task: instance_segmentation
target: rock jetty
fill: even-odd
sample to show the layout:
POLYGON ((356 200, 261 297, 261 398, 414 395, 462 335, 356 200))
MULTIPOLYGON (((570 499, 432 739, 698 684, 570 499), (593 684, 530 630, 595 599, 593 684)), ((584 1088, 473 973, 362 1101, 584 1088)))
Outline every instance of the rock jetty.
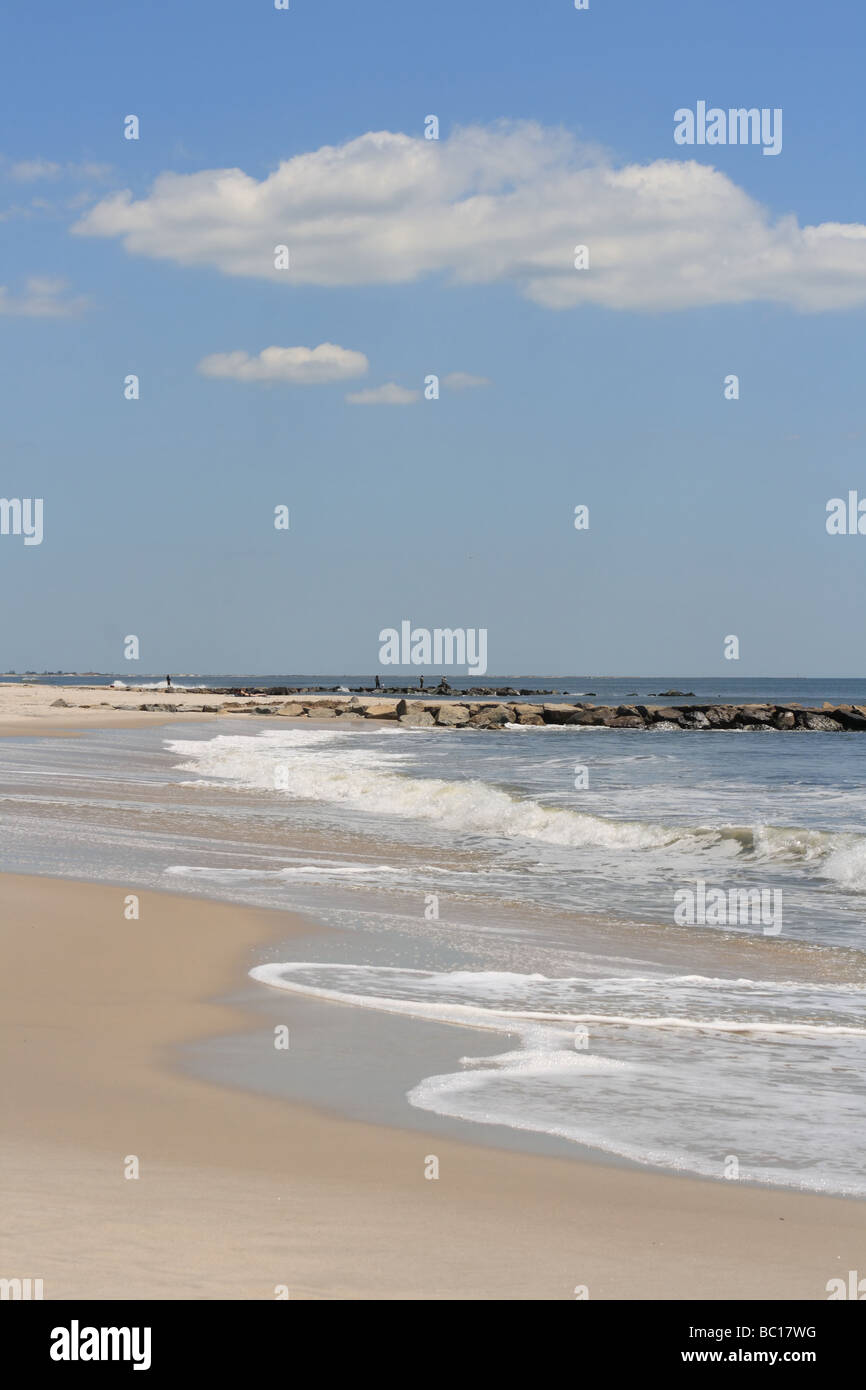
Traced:
MULTIPOLYGON (((314 719, 363 718, 395 722, 412 727, 501 729, 509 725, 529 726, 568 725, 622 729, 764 731, 866 731, 866 705, 824 705, 819 709, 790 704, 595 705, 586 703, 510 703, 503 701, 447 700, 419 697, 300 696, 293 699, 271 699, 265 704, 260 694, 219 704, 218 712, 314 719)), ((150 703, 139 708, 171 710, 171 705, 150 703)), ((217 712, 215 705, 202 705, 202 712, 217 712)))

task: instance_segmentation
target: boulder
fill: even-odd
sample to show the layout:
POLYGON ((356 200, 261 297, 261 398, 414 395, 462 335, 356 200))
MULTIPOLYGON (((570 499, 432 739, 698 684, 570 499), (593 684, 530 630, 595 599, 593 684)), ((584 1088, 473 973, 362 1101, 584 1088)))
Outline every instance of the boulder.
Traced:
POLYGON ((791 729, 795 727, 796 719, 794 712, 789 710, 780 710, 776 715, 774 721, 775 728, 782 729, 791 729))
POLYGON ((460 704, 443 704, 437 710, 435 718, 438 725, 446 727, 456 727, 467 724, 470 718, 470 713, 468 707, 460 704))
POLYGON ((656 707, 650 707, 650 713, 654 721, 662 721, 680 726, 684 723, 684 714, 683 710, 675 707, 656 707))
POLYGON ((523 723, 543 723, 543 705, 521 704, 516 706, 516 710, 518 722, 523 723))
POLYGON ((542 707, 543 722, 550 724, 564 724, 570 722, 575 710, 575 705, 546 703, 542 707))
POLYGON ((615 728, 623 728, 644 729, 644 722, 637 714, 621 716, 617 715, 606 721, 608 727, 615 728))
POLYGON ((839 708, 836 713, 835 717, 845 730, 859 731, 866 730, 866 717, 854 712, 853 708, 850 710, 839 708))
POLYGON ((730 727, 735 721, 737 713, 736 708, 731 706, 710 706, 706 708, 705 713, 708 723, 712 727, 730 727))
POLYGON ((768 725, 773 722, 775 715, 775 709, 766 705, 751 704, 740 707, 735 714, 738 725, 768 725))
POLYGON ((686 714, 685 721, 688 726, 693 728, 704 729, 711 727, 710 721, 702 711, 698 710, 694 710, 686 714))
POLYGON ((828 716, 806 710, 801 717, 801 726, 811 731, 822 731, 835 732, 840 731, 840 724, 828 716))
POLYGON ((62 698, 59 698, 51 703, 51 707, 68 708, 72 708, 71 704, 62 698))
POLYGON ((507 723, 514 722, 514 710, 504 705, 482 707, 470 720, 471 727, 480 728, 500 728, 507 723))
POLYGON ((412 727, 435 727, 436 720, 431 713, 418 704, 408 707, 405 713, 399 716, 399 722, 404 725, 412 727))
POLYGON ((398 719, 397 705, 392 699, 387 701, 372 701, 361 705, 359 710, 369 718, 394 720, 398 719))

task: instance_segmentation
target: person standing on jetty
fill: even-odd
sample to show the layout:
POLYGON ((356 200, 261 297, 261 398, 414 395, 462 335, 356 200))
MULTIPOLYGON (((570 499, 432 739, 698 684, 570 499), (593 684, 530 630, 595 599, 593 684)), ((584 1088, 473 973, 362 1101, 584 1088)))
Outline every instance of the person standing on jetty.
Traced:
POLYGON ((171 679, 170 675, 166 675, 165 680, 166 689, 169 690, 172 688, 171 683, 171 679))

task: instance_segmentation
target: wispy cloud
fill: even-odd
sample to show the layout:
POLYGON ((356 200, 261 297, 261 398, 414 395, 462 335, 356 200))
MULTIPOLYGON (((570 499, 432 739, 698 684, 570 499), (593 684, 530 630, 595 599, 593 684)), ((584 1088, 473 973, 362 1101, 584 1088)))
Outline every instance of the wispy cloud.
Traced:
POLYGON ((363 353, 347 349, 331 343, 323 343, 314 348, 272 346, 262 350, 256 357, 243 350, 214 354, 204 358, 198 365, 198 370, 202 375, 246 382, 282 382, 296 384, 321 384, 349 379, 363 375, 369 369, 369 361, 363 353))
POLYGON ((332 286, 408 283, 436 273, 455 286, 507 281, 539 305, 562 310, 592 303, 623 310, 678 310, 699 306, 771 301, 810 311, 839 309, 866 303, 866 225, 830 222, 802 227, 791 212, 774 219, 764 206, 711 165, 674 158, 618 167, 565 132, 529 122, 460 129, 447 140, 434 141, 381 131, 291 158, 261 181, 236 168, 160 175, 145 198, 125 190, 102 199, 72 229, 82 235, 121 238, 129 252, 280 283, 332 286), (275 270, 273 247, 289 240, 292 270, 275 270), (575 246, 589 247, 589 269, 575 269, 575 246))
POLYGON ((67 281, 57 277, 35 276, 27 279, 24 292, 17 295, 10 294, 7 286, 0 286, 0 315, 30 317, 68 318, 78 316, 88 304, 85 296, 69 294, 67 281))
POLYGON ((347 394, 346 401, 354 405, 404 405, 413 403, 421 399, 421 392, 390 382, 377 387, 347 394))
POLYGON ((64 178, 81 179, 100 181, 110 176, 114 168, 109 164, 89 161, 60 163, 39 157, 31 159, 11 162, 7 159, 2 160, 0 167, 6 176, 16 181, 24 183, 64 178))
POLYGON ((28 182, 56 177, 61 171, 62 166, 56 163, 42 159, 14 162, 8 169, 9 176, 17 181, 28 182))

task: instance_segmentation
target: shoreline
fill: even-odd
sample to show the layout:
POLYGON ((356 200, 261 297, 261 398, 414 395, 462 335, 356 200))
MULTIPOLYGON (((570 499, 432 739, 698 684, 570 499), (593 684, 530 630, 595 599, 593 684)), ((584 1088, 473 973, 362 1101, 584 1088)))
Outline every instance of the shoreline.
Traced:
POLYGON ((179 1045, 262 1026, 260 1019, 224 998, 239 985, 256 952, 288 936, 326 930, 287 913, 141 891, 139 920, 124 919, 122 888, 5 874, 0 879, 3 944, 2 1145, 9 1207, 4 1277, 43 1277, 47 1298, 271 1298, 280 1283, 295 1297, 318 1299, 574 1299, 576 1286, 588 1286, 590 1298, 826 1298, 825 1282, 856 1266, 866 1230, 866 1207, 846 1199, 725 1183, 484 1147, 418 1131, 387 1128, 194 1078, 173 1066, 179 1045), (140 1160, 140 1178, 124 1180, 123 1165, 133 1154, 140 1160), (439 1180, 424 1179, 430 1154, 439 1158, 439 1180))
POLYGON ((238 691, 216 693, 200 690, 147 691, 134 687, 116 691, 111 687, 16 685, 0 683, 0 738, 50 733, 64 736, 98 728, 140 728, 167 722, 255 716, 309 722, 327 721, 354 726, 364 723, 414 729, 469 730, 596 728, 636 731, 759 732, 866 732, 866 705, 824 705, 820 708, 790 703, 693 703, 686 705, 594 704, 583 701, 508 704, 501 699, 471 699, 455 693, 440 699, 422 692, 401 698, 376 695, 365 699, 356 694, 270 694, 258 691, 238 698, 238 691), (150 698, 130 703, 130 698, 144 694, 150 698), (113 699, 94 700, 95 695, 112 695, 113 699))

